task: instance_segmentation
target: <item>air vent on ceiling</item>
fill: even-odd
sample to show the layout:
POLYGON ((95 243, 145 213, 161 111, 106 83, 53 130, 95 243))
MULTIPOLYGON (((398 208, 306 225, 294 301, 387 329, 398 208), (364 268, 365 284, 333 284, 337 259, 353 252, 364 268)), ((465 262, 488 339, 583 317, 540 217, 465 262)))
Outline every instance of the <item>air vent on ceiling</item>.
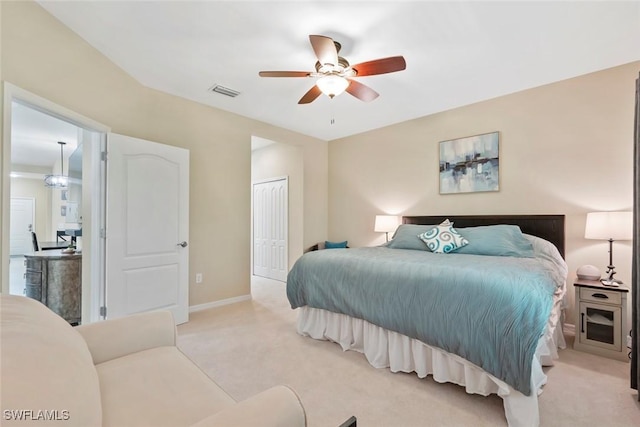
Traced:
POLYGON ((237 91, 217 84, 210 88, 210 91, 224 95, 231 97, 235 97, 239 95, 241 93, 237 91))

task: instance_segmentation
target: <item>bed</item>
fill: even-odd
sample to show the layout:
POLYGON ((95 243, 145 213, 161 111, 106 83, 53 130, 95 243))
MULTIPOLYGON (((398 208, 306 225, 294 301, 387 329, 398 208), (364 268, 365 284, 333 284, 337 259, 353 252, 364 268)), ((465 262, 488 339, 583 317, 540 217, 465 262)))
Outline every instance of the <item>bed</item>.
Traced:
POLYGON ((373 367, 389 368, 394 372, 416 372, 419 377, 433 376, 435 381, 455 383, 465 387, 467 392, 484 395, 496 394, 503 399, 506 419, 510 426, 534 426, 539 424, 538 397, 547 379, 541 367, 551 365, 559 347, 563 347, 562 320, 567 270, 564 260, 564 215, 501 215, 497 216, 406 216, 390 243, 376 247, 316 251, 305 254, 295 263, 287 278, 287 296, 292 307, 299 310, 297 330, 301 334, 316 339, 329 340, 340 344, 343 349, 362 352, 373 367), (465 238, 468 244, 449 253, 433 253, 417 234, 432 244, 434 232, 451 229, 445 220, 451 221, 458 238, 465 238))

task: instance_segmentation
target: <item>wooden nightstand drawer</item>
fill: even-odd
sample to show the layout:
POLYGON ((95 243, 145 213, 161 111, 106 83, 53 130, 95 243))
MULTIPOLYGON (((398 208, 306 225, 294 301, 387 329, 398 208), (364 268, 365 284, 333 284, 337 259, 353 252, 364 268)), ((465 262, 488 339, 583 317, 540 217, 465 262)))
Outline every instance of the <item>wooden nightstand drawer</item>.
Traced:
POLYGON ((601 289, 584 288, 580 288, 580 299, 583 301, 588 301, 601 303, 608 304, 621 305, 621 296, 620 292, 601 289))

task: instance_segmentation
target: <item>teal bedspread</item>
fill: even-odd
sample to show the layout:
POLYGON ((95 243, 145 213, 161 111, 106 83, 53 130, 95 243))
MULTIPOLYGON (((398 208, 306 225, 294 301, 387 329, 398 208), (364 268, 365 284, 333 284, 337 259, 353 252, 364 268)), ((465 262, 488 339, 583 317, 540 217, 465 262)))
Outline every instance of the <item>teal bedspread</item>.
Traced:
POLYGON ((403 334, 462 357, 482 368, 526 395, 531 393, 530 381, 533 358, 538 342, 547 324, 556 287, 563 285, 563 280, 551 261, 543 258, 524 258, 453 254, 436 254, 431 252, 377 247, 315 251, 303 255, 294 265, 288 276, 287 295, 292 308, 308 306, 363 319, 378 326, 403 334))

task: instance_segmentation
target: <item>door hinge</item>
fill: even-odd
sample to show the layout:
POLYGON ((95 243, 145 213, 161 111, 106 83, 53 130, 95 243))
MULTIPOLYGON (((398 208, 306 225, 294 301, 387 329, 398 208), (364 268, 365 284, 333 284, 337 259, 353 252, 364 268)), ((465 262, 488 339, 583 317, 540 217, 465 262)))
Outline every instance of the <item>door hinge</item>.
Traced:
POLYGON ((107 314, 107 310, 106 306, 101 306, 100 309, 100 316, 106 318, 107 314))
POLYGON ((107 151, 102 151, 101 154, 101 161, 106 161, 107 159, 107 151))
POLYGON ((100 231, 100 237, 104 239, 105 237, 106 239, 106 230, 105 228, 101 228, 100 231))

